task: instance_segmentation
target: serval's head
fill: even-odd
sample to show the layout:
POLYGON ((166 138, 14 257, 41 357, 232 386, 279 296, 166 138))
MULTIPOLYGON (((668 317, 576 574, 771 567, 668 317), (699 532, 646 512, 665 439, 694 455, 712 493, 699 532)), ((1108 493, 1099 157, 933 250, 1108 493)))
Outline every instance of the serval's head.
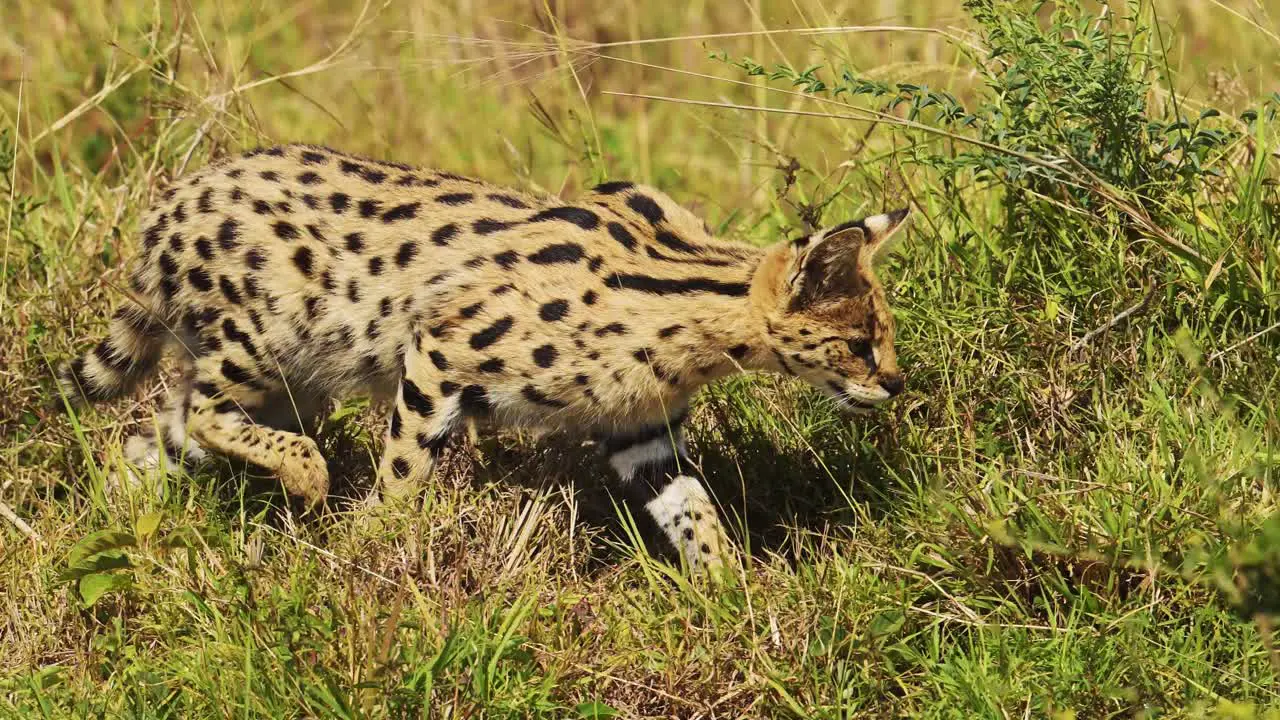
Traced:
POLYGON ((904 209, 837 225, 771 248, 753 282, 753 302, 763 317, 764 341, 779 371, 801 377, 850 409, 868 409, 902 392, 905 378, 898 368, 894 346, 895 325, 885 295, 875 272, 876 265, 888 254, 891 237, 903 227, 909 211, 904 209))

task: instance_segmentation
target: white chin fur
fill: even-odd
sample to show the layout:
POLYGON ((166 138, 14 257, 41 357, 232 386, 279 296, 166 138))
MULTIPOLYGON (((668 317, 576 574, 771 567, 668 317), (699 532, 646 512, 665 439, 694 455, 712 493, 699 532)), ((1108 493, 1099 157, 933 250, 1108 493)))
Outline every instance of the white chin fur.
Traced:
POLYGON ((840 395, 835 396, 836 400, 841 404, 843 408, 856 414, 863 414, 871 412, 876 406, 886 401, 891 397, 888 392, 880 388, 873 389, 853 384, 847 384, 840 395))

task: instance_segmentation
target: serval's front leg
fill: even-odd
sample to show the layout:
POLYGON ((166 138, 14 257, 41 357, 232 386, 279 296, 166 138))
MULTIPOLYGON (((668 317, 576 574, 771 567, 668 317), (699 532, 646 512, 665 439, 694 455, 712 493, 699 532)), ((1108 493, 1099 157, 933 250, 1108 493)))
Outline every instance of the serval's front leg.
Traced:
POLYGON ((728 558, 730 546, 714 505, 702 484, 693 474, 694 468, 688 456, 680 425, 681 416, 663 424, 605 438, 603 444, 611 466, 618 475, 626 504, 633 510, 643 509, 657 524, 664 536, 690 569, 699 571, 720 569, 728 558))
POLYGON ((404 365, 405 372, 401 380, 389 424, 385 447, 377 476, 382 503, 395 505, 408 504, 415 499, 433 473, 435 462, 461 420, 460 399, 457 386, 443 379, 443 373, 425 356, 411 349, 406 353, 404 365))

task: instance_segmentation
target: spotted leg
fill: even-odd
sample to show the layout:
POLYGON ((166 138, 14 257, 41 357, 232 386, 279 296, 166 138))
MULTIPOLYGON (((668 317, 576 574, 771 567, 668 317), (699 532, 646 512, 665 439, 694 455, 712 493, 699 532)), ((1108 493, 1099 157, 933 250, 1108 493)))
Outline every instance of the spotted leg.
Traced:
POLYGON ((694 570, 715 570, 724 564, 729 545, 714 505, 700 481, 693 476, 694 466, 688 457, 685 442, 679 425, 680 418, 632 433, 614 435, 604 439, 603 446, 620 481, 624 500, 630 509, 642 508, 657 525, 666 539, 679 553, 688 567, 694 570))
POLYGON ((378 473, 382 499, 387 504, 400 504, 413 500, 431 477, 436 460, 461 420, 460 395, 456 387, 441 379, 441 374, 427 358, 410 350, 405 356, 405 373, 401 380, 389 425, 385 447, 378 473))
POLYGON ((302 498, 309 510, 321 504, 327 495, 329 482, 327 466, 313 439, 301 434, 271 428, 254 422, 253 416, 284 389, 279 380, 257 376, 252 370, 223 355, 209 355, 196 360, 188 423, 192 438, 205 448, 261 466, 276 473, 288 494, 302 498))
MULTIPOLYGON (((123 487, 142 487, 147 477, 161 469, 171 473, 182 467, 190 467, 202 461, 208 455, 199 445, 187 436, 187 416, 190 405, 191 382, 190 377, 184 377, 180 385, 171 391, 163 407, 156 417, 154 426, 148 431, 129 437, 124 445, 124 456, 131 466, 123 476, 114 472, 109 478, 109 489, 114 490, 123 487)), ((153 489, 159 494, 160 483, 156 477, 157 483, 153 489)))

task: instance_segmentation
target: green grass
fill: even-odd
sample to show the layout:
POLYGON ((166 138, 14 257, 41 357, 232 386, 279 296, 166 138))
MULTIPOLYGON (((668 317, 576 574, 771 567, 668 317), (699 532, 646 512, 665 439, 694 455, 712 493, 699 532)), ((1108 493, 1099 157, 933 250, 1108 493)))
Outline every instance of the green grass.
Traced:
MULTIPOLYGON (((18 519, 0 519, 0 715, 19 717, 1079 717, 1280 717, 1280 656, 1272 626, 1280 608, 1280 420, 1280 231, 1275 78, 1280 68, 1280 8, 1269 2, 1149 2, 1112 8, 1118 19, 1093 51, 1047 42, 991 58, 992 39, 957 2, 840 3, 829 1, 664 4, 625 0, 603 15, 583 2, 396 3, 361 13, 347 3, 102 3, 75 0, 8 7, 0 34, 0 216, 5 217, 0 294, 0 502, 18 519), (306 140, 570 195, 601 179, 630 177, 666 188, 727 236, 762 245, 802 231, 806 219, 833 222, 910 202, 919 210, 906 250, 887 270, 909 392, 878 415, 851 423, 810 390, 769 377, 732 378, 705 391, 692 418, 693 449, 747 556, 740 574, 723 589, 689 580, 634 548, 595 477, 607 469, 571 439, 501 435, 451 449, 424 512, 372 539, 339 499, 323 519, 294 518, 271 481, 216 463, 168 483, 165 497, 105 498, 102 475, 120 463, 120 442, 153 411, 158 385, 121 404, 72 413, 59 406, 48 369, 97 338, 120 294, 140 212, 178 170, 263 142, 306 140), (1085 143, 1098 157, 1060 171, 1039 166, 1097 127, 1123 128, 1085 143), (1084 54, 1121 61, 1127 80, 1089 86, 1084 54), (876 24, 937 30, 803 34, 799 29, 876 24), (1137 86, 1138 116, 1096 95, 1137 86), (948 96, 981 122, 945 124, 948 96), (1154 149, 1157 138, 1190 141, 1202 129, 1205 146, 1154 149), (1184 116, 1190 127, 1135 130, 1184 116), (638 98, 635 94, 697 100, 717 107, 638 98)), ((335 411, 320 436, 342 497, 368 489, 382 432, 377 413, 353 401, 335 411)), ((1048 32, 1050 12, 1003 12, 1006 34, 1048 32)))

